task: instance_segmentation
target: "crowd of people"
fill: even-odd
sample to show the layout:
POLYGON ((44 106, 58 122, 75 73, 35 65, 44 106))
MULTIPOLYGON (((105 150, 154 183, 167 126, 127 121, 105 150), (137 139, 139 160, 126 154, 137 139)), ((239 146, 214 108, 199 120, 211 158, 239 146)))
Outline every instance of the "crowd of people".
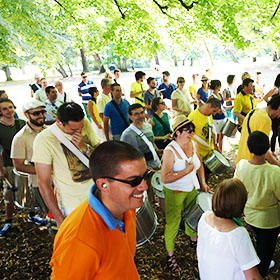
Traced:
POLYGON ((235 87, 235 75, 227 75, 227 86, 222 87, 221 80, 213 79, 209 68, 202 76, 199 84, 199 74, 192 74, 193 83, 185 89, 185 78, 180 75, 174 85, 170 80, 171 74, 164 70, 161 77, 158 66, 155 76, 146 78, 144 71, 137 71, 130 89, 128 101, 124 94, 125 88, 120 79, 121 70, 115 69, 113 74, 108 73, 101 81, 101 94, 93 81, 89 80, 86 73, 82 72, 77 94, 81 97, 82 106, 72 101, 71 94, 64 92, 62 81, 57 81, 53 86, 48 84, 46 79, 36 75, 34 84, 30 85, 32 98, 23 105, 25 120, 19 119, 15 111, 16 107, 5 91, 0 91, 0 143, 2 150, 0 173, 3 182, 6 219, 0 235, 5 236, 11 231, 16 189, 15 171, 28 175, 28 184, 33 201, 29 211, 28 221, 40 225, 46 224, 46 216, 55 220, 58 230, 54 243, 53 255, 50 263, 53 270, 52 279, 140 279, 133 259, 136 249, 136 209, 142 207, 146 190, 150 201, 154 199, 151 177, 154 172, 160 172, 163 185, 165 220, 165 239, 167 266, 172 273, 180 273, 181 269, 174 252, 176 236, 180 228, 190 237, 190 245, 197 249, 198 266, 201 279, 261 279, 267 275, 269 268, 276 264, 272 260, 280 230, 280 166, 275 147, 277 136, 279 142, 280 94, 280 73, 276 78, 274 86, 268 93, 261 81, 261 72, 256 72, 256 83, 247 72, 242 74, 242 85, 235 87), (241 132, 234 177, 220 183, 215 190, 212 203, 212 212, 205 212, 199 222, 197 231, 190 227, 183 218, 183 213, 194 205, 200 192, 209 192, 208 180, 214 171, 205 163, 215 150, 223 152, 223 129, 229 118, 233 121, 241 132), (252 229, 256 237, 256 250, 253 245, 249 235, 239 219, 245 213, 245 221, 252 229), (270 145, 269 140, 271 127, 273 131, 270 145), (221 270, 212 269, 220 263, 221 270), (37 214, 38 206, 42 215, 37 214))

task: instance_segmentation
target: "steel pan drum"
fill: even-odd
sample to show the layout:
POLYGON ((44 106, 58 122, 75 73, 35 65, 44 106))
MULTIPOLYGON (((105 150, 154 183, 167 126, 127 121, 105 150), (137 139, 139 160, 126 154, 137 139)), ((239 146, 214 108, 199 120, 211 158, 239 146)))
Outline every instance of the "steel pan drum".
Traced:
POLYGON ((196 202, 191 208, 186 210, 184 214, 184 220, 187 225, 196 232, 197 230, 198 223, 202 215, 205 211, 211 211, 212 207, 212 198, 213 194, 203 192, 197 195, 196 202))
POLYGON ((223 156, 223 154, 216 150, 212 150, 208 157, 204 161, 205 166, 213 173, 217 174, 221 174, 225 172, 230 166, 230 164, 228 160, 223 156))
POLYGON ((233 119, 227 119, 227 120, 224 125, 222 129, 222 134, 223 134, 228 137, 235 137, 237 130, 238 126, 233 119))
POLYGON ((137 244, 136 246, 138 247, 146 243, 153 235, 157 227, 157 217, 150 203, 146 194, 146 192, 144 192, 144 203, 142 207, 141 207, 136 210, 136 236, 137 244))
POLYGON ((161 180, 161 173, 162 172, 158 171, 153 174, 151 179, 151 183, 154 189, 155 193, 156 196, 160 198, 164 198, 163 189, 163 184, 161 180))
POLYGON ((28 174, 21 172, 20 172, 15 169, 13 169, 13 171, 15 178, 14 198, 14 203, 17 207, 22 208, 31 209, 31 207, 33 203, 33 199, 29 190, 28 181, 28 174))

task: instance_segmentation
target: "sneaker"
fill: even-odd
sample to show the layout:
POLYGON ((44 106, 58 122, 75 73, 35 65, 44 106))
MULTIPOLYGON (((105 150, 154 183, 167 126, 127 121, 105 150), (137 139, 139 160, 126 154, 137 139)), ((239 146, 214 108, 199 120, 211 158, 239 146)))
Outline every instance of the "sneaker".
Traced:
POLYGON ((271 260, 269 267, 269 269, 272 269, 275 265, 275 261, 273 260, 271 260))
POLYGON ((3 236, 7 234, 7 233, 11 231, 12 225, 11 223, 5 223, 3 227, 0 232, 0 235, 3 236))
POLYGON ((28 222, 32 222, 36 224, 37 225, 45 225, 46 221, 38 216, 39 215, 37 215, 30 217, 29 215, 28 219, 28 222))

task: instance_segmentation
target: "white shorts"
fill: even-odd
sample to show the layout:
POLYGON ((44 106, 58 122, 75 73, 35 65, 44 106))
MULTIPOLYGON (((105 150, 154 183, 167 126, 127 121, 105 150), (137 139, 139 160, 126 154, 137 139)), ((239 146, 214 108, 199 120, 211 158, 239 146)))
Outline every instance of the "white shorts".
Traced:
POLYGON ((215 120, 215 119, 213 120, 214 124, 215 133, 218 134, 220 134, 222 131, 222 129, 227 119, 228 118, 224 118, 224 119, 215 120))

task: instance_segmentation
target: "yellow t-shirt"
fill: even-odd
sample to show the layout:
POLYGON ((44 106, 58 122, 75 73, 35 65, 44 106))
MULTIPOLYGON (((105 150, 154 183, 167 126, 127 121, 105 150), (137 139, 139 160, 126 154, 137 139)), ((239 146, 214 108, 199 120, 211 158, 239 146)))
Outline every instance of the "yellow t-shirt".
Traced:
POLYGON ((97 108, 99 113, 104 113, 104 109, 107 103, 111 101, 112 100, 111 95, 112 94, 105 95, 103 92, 98 99, 97 102, 97 108))
POLYGON ((92 108, 93 112, 92 112, 98 123, 102 123, 102 121, 99 115, 99 110, 98 112, 97 104, 92 100, 88 101, 92 103, 92 108))
MULTIPOLYGON (((146 88, 144 82, 138 83, 136 80, 135 82, 131 84, 131 92, 138 93, 136 92, 146 91, 146 88)), ((144 107, 145 107, 145 103, 137 99, 138 98, 144 101, 144 99, 143 94, 140 94, 135 97, 135 103, 139 103, 140 104, 144 107)))
MULTIPOLYGON (((63 145, 61 144, 49 129, 46 129, 38 134, 34 142, 32 162, 36 162, 46 164, 52 166, 52 177, 57 193, 58 204, 60 208, 75 208, 88 196, 90 188, 93 183, 89 170, 78 158, 63 145)), ((97 145, 101 141, 95 133, 89 121, 85 118, 84 121, 84 126, 82 130, 82 135, 86 144, 93 146, 97 145)), ((73 135, 63 133, 70 141, 73 135)))
MULTIPOLYGON (((189 94, 188 94, 186 89, 184 89, 181 91, 180 92, 177 88, 176 90, 172 92, 171 97, 172 100, 177 100, 177 102, 176 104, 178 108, 187 112, 188 115, 191 111, 191 107, 190 102, 191 102, 189 94)), ((180 112, 173 110, 175 115, 176 116, 181 115, 185 115, 185 113, 180 112)))
POLYGON ((199 90, 199 85, 197 83, 193 83, 193 84, 189 86, 189 91, 195 98, 198 88, 199 90))
MULTIPOLYGON (((237 94, 237 95, 234 102, 234 112, 237 112, 247 114, 256 107, 256 103, 254 99, 253 95, 243 95, 241 92, 237 94)), ((241 126, 242 122, 238 121, 241 126)))
POLYGON ((245 217, 245 221, 249 224, 256 227, 266 229, 275 228, 280 226, 280 206, 279 202, 280 198, 280 169, 278 166, 267 163, 260 165, 253 165, 247 160, 241 159, 236 168, 234 177, 240 179, 244 184, 248 193, 248 199, 244 211, 245 217))
MULTIPOLYGON (((251 132, 258 130, 264 133, 269 137, 270 129, 271 131, 272 122, 268 114, 265 110, 260 109, 256 109, 250 119, 249 125, 251 132)), ((249 115, 249 113, 245 118, 242 126, 241 135, 238 152, 236 160, 236 165, 241 159, 245 159, 250 160, 253 156, 250 152, 247 145, 248 137, 249 136, 247 127, 247 123, 249 115)))
MULTIPOLYGON (((192 123, 193 122, 195 126, 195 134, 198 136, 208 144, 209 144, 209 121, 212 127, 211 131, 213 131, 213 119, 212 115, 208 116, 203 115, 202 112, 201 114, 198 108, 197 109, 190 113, 188 117, 189 121, 193 119, 192 123)), ((194 138, 192 139, 196 142, 197 142, 199 149, 199 153, 202 160, 204 160, 211 150, 210 148, 204 145, 199 142, 194 138)), ((214 149, 213 138, 211 134, 211 141, 210 146, 213 150, 214 149)))

